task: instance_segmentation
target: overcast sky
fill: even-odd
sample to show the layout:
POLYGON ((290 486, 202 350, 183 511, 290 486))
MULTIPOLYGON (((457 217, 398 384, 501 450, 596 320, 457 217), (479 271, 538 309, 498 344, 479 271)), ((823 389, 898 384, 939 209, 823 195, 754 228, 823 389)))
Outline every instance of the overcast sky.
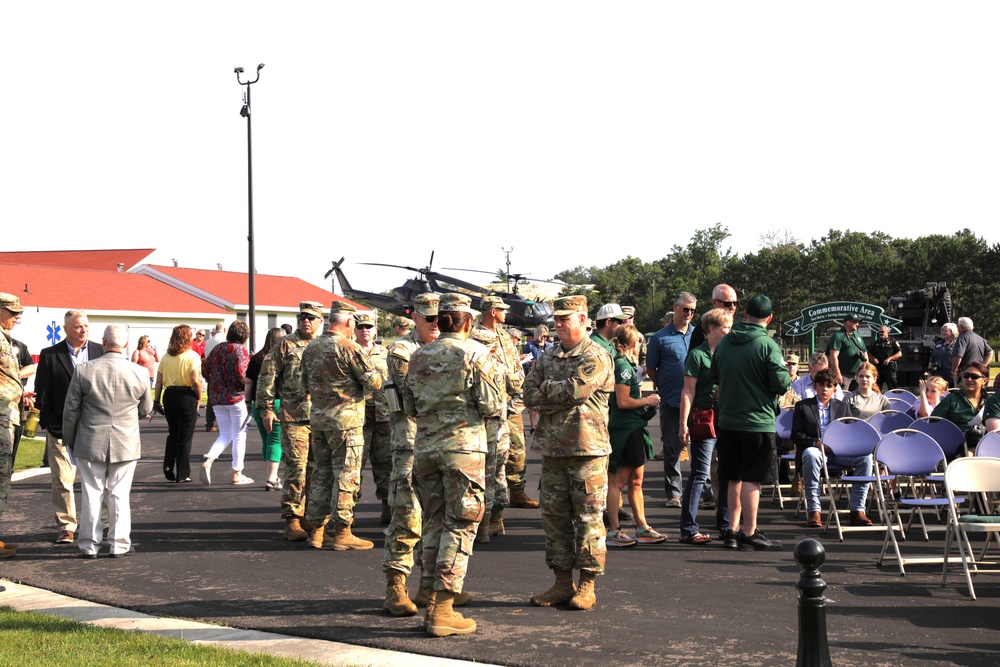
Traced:
POLYGON ((512 270, 543 278, 577 265, 608 265, 629 254, 650 262, 687 243, 693 231, 719 222, 729 227, 734 252, 756 252, 762 232, 785 228, 805 242, 835 228, 882 231, 901 238, 969 228, 992 243, 999 242, 997 183, 1000 2, 853 2, 502 2, 210 2, 7 3, 0 35, 3 75, 0 221, 4 250, 158 247, 153 263, 247 270, 246 121, 239 116, 243 95, 232 68, 267 63, 252 91, 257 272, 297 276, 320 285, 331 261, 341 258, 355 287, 382 290, 401 283, 408 272, 355 266, 366 261, 424 266, 435 249, 434 267, 500 268, 511 245, 512 270))

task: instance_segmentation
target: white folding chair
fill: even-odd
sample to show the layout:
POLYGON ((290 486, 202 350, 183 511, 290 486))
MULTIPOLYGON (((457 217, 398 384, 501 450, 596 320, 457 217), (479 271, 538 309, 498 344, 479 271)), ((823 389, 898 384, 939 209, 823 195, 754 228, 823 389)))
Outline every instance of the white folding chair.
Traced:
POLYGON ((958 543, 960 559, 970 598, 976 600, 971 574, 1000 573, 999 568, 984 569, 981 565, 998 565, 995 561, 989 562, 985 561, 986 552, 993 538, 1000 530, 1000 514, 981 515, 969 514, 959 516, 954 503, 956 493, 982 494, 1000 492, 1000 458, 975 456, 957 459, 949 464, 945 471, 945 488, 949 502, 949 529, 947 533, 942 570, 942 586, 946 586, 952 538, 958 543), (978 561, 974 556, 968 534, 976 532, 988 535, 978 561))

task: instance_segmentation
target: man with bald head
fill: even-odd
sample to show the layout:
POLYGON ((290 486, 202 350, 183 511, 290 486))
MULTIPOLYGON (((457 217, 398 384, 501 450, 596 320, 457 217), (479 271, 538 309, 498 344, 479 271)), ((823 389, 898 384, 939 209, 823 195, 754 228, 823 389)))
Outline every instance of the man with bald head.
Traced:
MULTIPOLYGON (((712 300, 713 308, 721 308, 734 317, 734 322, 738 303, 736 293, 733 287, 726 284, 719 284, 713 289, 712 300)), ((690 349, 695 349, 703 343, 707 337, 707 333, 703 331, 701 327, 697 326, 692 334, 690 345, 690 349)))

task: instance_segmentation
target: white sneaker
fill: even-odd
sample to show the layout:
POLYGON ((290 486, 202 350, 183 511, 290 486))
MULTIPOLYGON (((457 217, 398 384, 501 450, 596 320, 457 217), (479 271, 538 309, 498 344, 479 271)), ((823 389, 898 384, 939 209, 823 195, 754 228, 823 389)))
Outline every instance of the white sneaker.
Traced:
POLYGON ((204 462, 199 469, 199 478, 201 483, 205 485, 211 485, 211 464, 204 462))

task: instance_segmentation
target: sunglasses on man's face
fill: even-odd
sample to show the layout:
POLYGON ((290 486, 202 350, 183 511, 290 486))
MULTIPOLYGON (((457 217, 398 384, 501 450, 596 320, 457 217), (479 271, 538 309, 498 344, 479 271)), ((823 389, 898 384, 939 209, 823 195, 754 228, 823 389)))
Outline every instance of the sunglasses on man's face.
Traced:
POLYGON ((368 324, 358 324, 355 328, 362 329, 372 329, 374 325, 368 324))
POLYGON ((428 323, 433 323, 436 321, 437 317, 436 315, 433 315, 429 316, 422 316, 424 320, 428 323))
POLYGON ((730 309, 735 309, 739 303, 736 301, 730 301, 716 300, 723 308, 730 309))
POLYGON ((678 306, 683 313, 688 314, 694 314, 695 312, 695 308, 686 307, 678 306))
POLYGON ((314 321, 320 318, 312 314, 305 313, 300 313, 298 316, 299 321, 300 320, 314 321))

